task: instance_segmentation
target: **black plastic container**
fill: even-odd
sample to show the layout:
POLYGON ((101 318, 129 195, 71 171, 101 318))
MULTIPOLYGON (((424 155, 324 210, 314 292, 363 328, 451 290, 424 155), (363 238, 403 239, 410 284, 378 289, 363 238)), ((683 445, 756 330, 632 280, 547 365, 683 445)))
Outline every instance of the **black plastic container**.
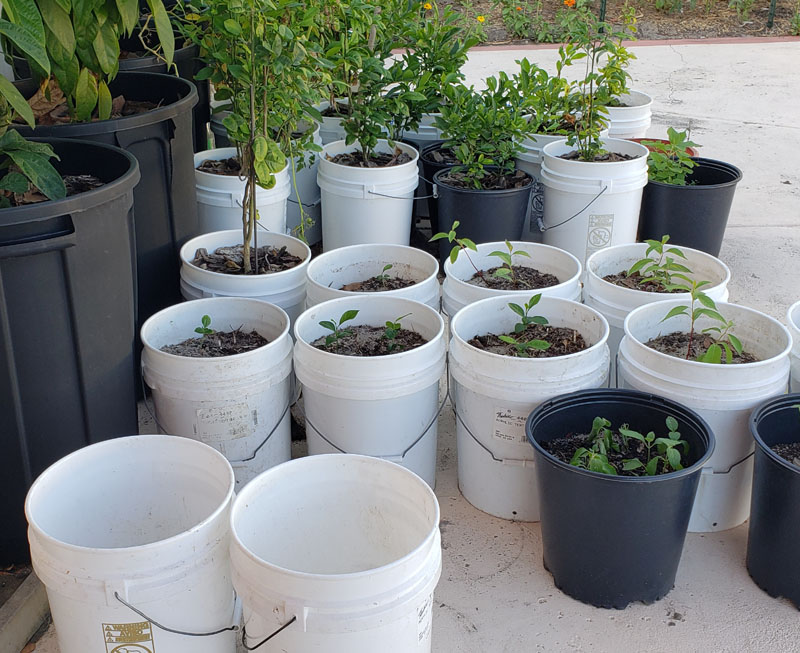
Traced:
POLYGON ((750 428, 756 444, 746 564, 748 571, 754 582, 771 596, 788 598, 800 610, 800 469, 772 451, 771 446, 776 444, 800 442, 800 412, 796 406, 800 403, 800 394, 790 394, 768 400, 756 408, 751 415, 750 428))
POLYGON ((23 502, 30 484, 46 467, 77 448, 115 436, 137 433, 134 348, 135 332, 135 274, 133 189, 140 176, 136 159, 126 152, 105 145, 77 140, 47 139, 62 160, 53 162, 61 174, 94 174, 106 183, 103 187, 59 200, 0 210, 0 460, 0 563, 21 562, 29 558, 23 502))
MULTIPOLYGON (((125 72, 119 74, 109 87, 114 96, 121 94, 127 98, 162 103, 158 108, 148 112, 111 120, 36 127, 35 134, 42 137, 79 138, 118 146, 134 155, 138 159, 142 180, 134 190, 139 325, 157 311, 182 300, 179 282, 179 248, 197 232, 197 215, 193 157, 191 109, 197 101, 197 91, 191 82, 174 76, 154 73, 125 72)), ((34 92, 36 86, 31 79, 15 83, 26 98, 34 92)), ((18 130, 26 136, 34 134, 26 125, 18 130)))
POLYGON ((432 152, 441 148, 442 143, 434 143, 420 150, 420 157, 422 176, 418 190, 421 196, 428 196, 427 202, 428 214, 433 234, 440 232, 438 217, 438 202, 437 198, 432 197, 432 183, 434 175, 438 172, 453 167, 451 164, 438 163, 427 158, 432 152))
POLYGON ((669 235, 671 245, 692 247, 718 257, 724 235, 736 187, 742 176, 741 171, 733 165, 719 161, 697 157, 692 157, 698 163, 687 180, 687 185, 679 186, 650 181, 644 188, 640 213, 639 241, 649 239, 660 240, 665 233, 669 235))
MULTIPOLYGON (((531 181, 526 187, 504 190, 483 190, 456 188, 440 180, 449 170, 441 170, 433 175, 433 180, 438 190, 438 231, 447 232, 451 229, 454 221, 459 221, 460 225, 457 230, 458 236, 468 238, 477 244, 488 242, 511 240, 520 240, 528 212, 530 199, 534 185, 530 176, 526 174, 531 181)), ((453 245, 443 238, 440 242, 440 257, 443 261, 449 254, 453 245)))
MULTIPOLYGON (((413 210, 414 221, 420 218, 426 218, 431 219, 430 208, 430 203, 433 198, 428 197, 432 194, 432 185, 426 179, 422 155, 423 150, 434 149, 440 147, 443 141, 439 140, 433 141, 416 140, 412 138, 405 138, 400 141, 416 149, 419 154, 418 161, 418 168, 420 177, 419 184, 415 192, 415 198, 413 210)), ((412 233, 415 225, 412 223, 412 233)), ((431 222, 433 228, 433 220, 431 222)))
POLYGON ((592 389, 564 395, 541 404, 526 421, 526 435, 534 447, 539 492, 544 565, 552 574, 556 586, 571 597, 598 607, 622 609, 634 601, 650 603, 664 597, 673 587, 702 467, 713 452, 714 437, 708 425, 693 411, 673 401, 650 394, 618 389, 592 389), (612 476, 581 469, 559 461, 541 448, 541 443, 573 433, 588 433, 595 417, 605 417, 616 427, 626 423, 633 429, 643 433, 653 430, 658 435, 666 433, 665 418, 670 415, 678 419, 680 435, 689 443, 690 453, 684 460, 693 462, 683 470, 653 477, 612 476))

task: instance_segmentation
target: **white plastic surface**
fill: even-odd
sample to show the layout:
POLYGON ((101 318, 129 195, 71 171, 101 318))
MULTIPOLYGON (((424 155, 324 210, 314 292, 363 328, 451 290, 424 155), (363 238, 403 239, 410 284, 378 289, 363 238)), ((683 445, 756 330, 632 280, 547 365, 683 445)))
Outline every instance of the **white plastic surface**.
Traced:
POLYGON ((800 392, 800 301, 790 307, 787 313, 787 321, 793 340, 793 346, 791 356, 791 392, 795 393, 800 392))
POLYGON ((608 106, 609 132, 609 137, 623 139, 644 138, 651 123, 651 117, 652 97, 642 92, 633 90, 619 98, 621 102, 626 105, 618 107, 608 106))

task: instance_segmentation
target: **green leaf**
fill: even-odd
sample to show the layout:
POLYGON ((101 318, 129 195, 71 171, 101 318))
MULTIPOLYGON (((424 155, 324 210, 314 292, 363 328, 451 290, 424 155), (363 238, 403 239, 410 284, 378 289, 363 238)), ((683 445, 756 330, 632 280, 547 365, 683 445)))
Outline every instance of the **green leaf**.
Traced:
POLYGON ((458 257, 461 248, 458 244, 451 249, 450 255, 450 259, 451 265, 455 263, 458 257))
POLYGON ((505 335, 499 335, 498 338, 502 341, 508 344, 514 344, 514 345, 518 344, 518 341, 512 337, 505 335))
POLYGON ((0 179, 0 190, 21 194, 26 192, 29 187, 29 181, 25 176, 17 172, 10 172, 0 179))
POLYGON ((69 13, 55 0, 38 0, 38 2, 44 22, 47 26, 52 34, 58 41, 61 47, 69 54, 73 54, 75 50, 75 37, 69 13))
POLYGON ((112 107, 112 96, 106 82, 101 80, 98 85, 98 116, 100 120, 105 120, 110 118, 112 107))
POLYGON ((119 56, 120 52, 118 38, 113 27, 109 22, 104 22, 97 31, 93 44, 93 48, 101 69, 106 75, 110 76, 116 73, 118 66, 119 56))
POLYGON ((127 34, 131 34, 134 29, 138 24, 139 16, 139 0, 116 0, 116 6, 121 17, 124 29, 127 34))
POLYGON ((231 35, 238 36, 242 33, 242 29, 238 22, 232 19, 226 19, 224 22, 224 27, 231 35))
POLYGON ((528 318, 530 322, 535 323, 541 325, 547 325, 548 321, 545 317, 541 316, 532 316, 528 318))
POLYGON ((494 251, 489 254, 489 256, 494 256, 499 258, 510 266, 512 261, 511 256, 504 252, 498 251, 494 251))
POLYGON ((743 351, 743 346, 741 342, 737 337, 732 334, 728 334, 728 339, 731 345, 737 354, 741 355, 743 351))
POLYGON ((340 325, 355 318, 358 314, 360 310, 355 310, 351 309, 344 312, 341 317, 339 321, 340 325))
POLYGON ((688 306, 676 306, 671 309, 664 318, 660 321, 663 322, 675 316, 684 315, 688 314, 688 306))
POLYGON ((678 421, 672 416, 668 416, 665 421, 667 427, 669 431, 674 432, 678 430, 678 421))
POLYGON ((336 327, 333 321, 326 320, 324 321, 319 322, 319 325, 329 330, 334 331, 336 330, 336 327))
POLYGON ((697 359, 700 362, 716 364, 721 364, 722 360, 722 348, 717 344, 715 343, 710 345, 705 353, 697 359))
POLYGON ((59 199, 66 196, 66 189, 63 179, 50 162, 48 156, 34 152, 22 150, 10 150, 8 155, 37 189, 51 200, 59 199))
POLYGON ((697 300, 706 307, 710 309, 716 309, 716 305, 714 301, 704 293, 697 293, 697 300))
POLYGON ((90 120, 98 99, 97 79, 91 74, 88 68, 83 68, 79 75, 76 91, 76 106, 75 110, 76 118, 80 121, 86 121, 90 120))
POLYGON ((31 127, 35 125, 33 112, 30 106, 26 100, 12 83, 4 76, 0 75, 0 93, 27 124, 31 127))
POLYGON ((626 276, 631 276, 635 273, 643 268, 647 264, 653 262, 649 258, 645 258, 640 260, 633 264, 629 270, 627 271, 626 276))
POLYGON ((645 472, 648 476, 652 476, 656 475, 658 464, 661 459, 658 455, 649 460, 645 467, 645 472))
POLYGON ((635 439, 642 442, 645 442, 645 437, 640 433, 636 431, 631 430, 624 427, 620 427, 619 431, 623 436, 635 439))
POLYGON ((704 315, 720 322, 724 323, 726 322, 723 316, 718 312, 709 308, 699 308, 694 311, 695 315, 695 319, 699 316, 704 315))
POLYGON ((175 45, 173 28, 168 15, 161 0, 147 0, 148 5, 152 13, 163 56, 169 66, 173 63, 174 56, 175 45))
POLYGON ((668 448, 666 451, 666 456, 669 463, 673 470, 678 470, 682 469, 680 452, 674 448, 668 448))
POLYGON ((475 243, 471 240, 467 238, 463 238, 461 239, 460 240, 461 244, 465 246, 465 247, 474 251, 477 251, 477 247, 475 243))
POLYGON ((493 276, 504 278, 510 277, 512 272, 509 268, 501 267, 502 268, 497 268, 493 274, 493 276))
POLYGON ((635 470, 644 467, 644 464, 638 459, 628 459, 623 461, 623 470, 628 471, 635 470))
POLYGON ((48 57, 44 40, 44 29, 42 26, 42 35, 41 40, 37 38, 36 34, 27 28, 17 24, 12 23, 4 19, 0 19, 0 35, 6 36, 28 59, 33 61, 48 76, 51 70, 49 57, 48 57))
POLYGON ((254 156, 257 161, 264 161, 266 158, 268 150, 267 141, 264 136, 259 134, 255 138, 253 144, 253 152, 254 156))
POLYGON ((525 316, 525 313, 522 307, 517 304, 513 303, 509 303, 508 305, 510 309, 520 316, 523 317, 525 316))

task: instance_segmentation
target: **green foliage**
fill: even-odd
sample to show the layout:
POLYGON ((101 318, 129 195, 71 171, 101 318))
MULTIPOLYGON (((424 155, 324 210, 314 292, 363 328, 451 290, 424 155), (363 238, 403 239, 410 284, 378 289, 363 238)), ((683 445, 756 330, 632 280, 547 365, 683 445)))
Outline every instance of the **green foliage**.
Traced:
POLYGON ((388 342, 387 349, 390 353, 398 346, 395 340, 400 330, 402 329, 401 320, 412 313, 407 313, 397 318, 393 321, 390 320, 385 323, 384 337, 388 342))
POLYGON ((648 247, 645 253, 645 257, 635 262, 627 272, 625 276, 630 276, 639 271, 641 278, 640 283, 656 283, 666 290, 682 289, 688 292, 690 288, 687 284, 691 284, 691 279, 685 275, 692 274, 691 269, 675 260, 674 256, 687 259, 681 250, 673 247, 667 248, 666 245, 669 240, 669 235, 664 235, 660 241, 652 240, 646 240, 648 247), (655 254, 658 258, 652 258, 650 254, 655 254), (684 283, 676 283, 676 279, 677 279, 684 283))
POLYGON ((729 0, 729 7, 736 10, 739 21, 743 23, 749 20, 751 10, 754 4, 755 0, 729 0))
POLYGON ((543 340, 534 339, 527 341, 520 341, 511 336, 503 335, 499 335, 498 338, 505 343, 514 345, 516 349, 516 355, 519 357, 530 357, 530 350, 544 351, 550 348, 550 343, 543 340))
POLYGON ((800 36, 800 0, 795 3, 794 11, 790 21, 790 26, 791 34, 795 36, 800 36))
POLYGON ((451 243, 456 243, 452 248, 449 257, 451 263, 455 263, 459 254, 462 250, 478 276, 483 279, 484 277, 483 272, 477 268, 469 255, 468 249, 477 252, 477 247, 473 241, 467 238, 458 238, 456 230, 460 225, 460 221, 454 221, 449 232, 440 232, 432 236, 429 242, 433 242, 445 238, 451 243))
POLYGON ((514 329, 515 333, 521 333, 531 324, 547 325, 548 321, 544 316, 529 315, 531 309, 538 304, 542 296, 540 293, 531 297, 522 307, 515 303, 509 303, 508 306, 521 318, 520 322, 516 323, 514 329))
POLYGON ((380 274, 376 275, 375 279, 378 280, 381 284, 385 284, 390 278, 388 274, 386 274, 387 271, 393 268, 393 264, 387 264, 383 266, 380 274))
POLYGON ((563 45, 559 50, 559 58, 556 62, 556 75, 551 76, 547 71, 531 63, 526 59, 518 60, 519 71, 514 74, 513 82, 523 100, 522 112, 529 116, 529 133, 544 134, 568 134, 574 130, 574 116, 578 110, 578 99, 572 88, 572 84, 564 76, 565 69, 570 63, 563 45))
POLYGON ((514 250, 510 241, 506 240, 505 244, 507 248, 508 252, 494 251, 488 255, 498 257, 502 261, 502 265, 496 269, 493 276, 510 280, 515 285, 519 285, 519 280, 512 266, 513 256, 521 256, 530 257, 529 252, 522 250, 514 250))
POLYGON ((0 138, 0 186, 0 209, 11 206, 9 195, 14 194, 22 195, 33 188, 38 190, 50 200, 60 199, 66 196, 66 189, 62 178, 50 162, 51 159, 58 159, 50 145, 26 140, 16 130, 3 127, 5 131, 0 138))
POLYGON ((343 324, 355 318, 359 312, 358 310, 346 310, 340 317, 338 321, 332 319, 319 322, 319 325, 333 332, 326 336, 325 346, 340 342, 338 341, 345 337, 350 336, 354 333, 349 330, 340 328, 343 324))
POLYGON ((201 326, 195 328, 194 331, 199 334, 203 336, 214 334, 216 332, 210 328, 211 323, 211 319, 209 315, 203 315, 201 319, 201 326))
POLYGON ((648 180, 673 185, 686 185, 688 176, 697 164, 687 152, 687 148, 698 147, 696 143, 688 140, 688 131, 677 132, 674 128, 668 126, 668 143, 656 141, 642 141, 642 144, 651 149, 648 158, 648 180))

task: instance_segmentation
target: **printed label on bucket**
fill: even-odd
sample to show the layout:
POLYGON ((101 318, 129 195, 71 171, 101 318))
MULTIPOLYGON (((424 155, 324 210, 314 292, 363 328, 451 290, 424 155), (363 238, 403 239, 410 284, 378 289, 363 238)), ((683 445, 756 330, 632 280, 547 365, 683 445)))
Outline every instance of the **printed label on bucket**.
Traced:
POLYGON ((588 222, 587 249, 587 256, 596 251, 603 248, 608 247, 611 243, 613 232, 614 214, 602 214, 600 215, 590 215, 588 222))
POLYGON ((113 624, 102 624, 107 653, 155 653, 151 622, 146 621, 144 622, 113 624))
POLYGON ((522 411, 509 408, 495 408, 495 412, 493 434, 494 439, 504 442, 526 444, 527 440, 525 432, 525 423, 528 417, 529 412, 522 411))
POLYGON ((422 645, 429 640, 431 634, 432 622, 432 604, 433 596, 431 593, 427 598, 423 604, 417 609, 418 623, 418 643, 422 645))
POLYGON ((208 444, 220 444, 226 441, 242 438, 250 435, 258 424, 258 417, 257 410, 251 410, 247 403, 240 403, 221 407, 203 408, 197 409, 194 427, 195 435, 204 442, 208 444))

